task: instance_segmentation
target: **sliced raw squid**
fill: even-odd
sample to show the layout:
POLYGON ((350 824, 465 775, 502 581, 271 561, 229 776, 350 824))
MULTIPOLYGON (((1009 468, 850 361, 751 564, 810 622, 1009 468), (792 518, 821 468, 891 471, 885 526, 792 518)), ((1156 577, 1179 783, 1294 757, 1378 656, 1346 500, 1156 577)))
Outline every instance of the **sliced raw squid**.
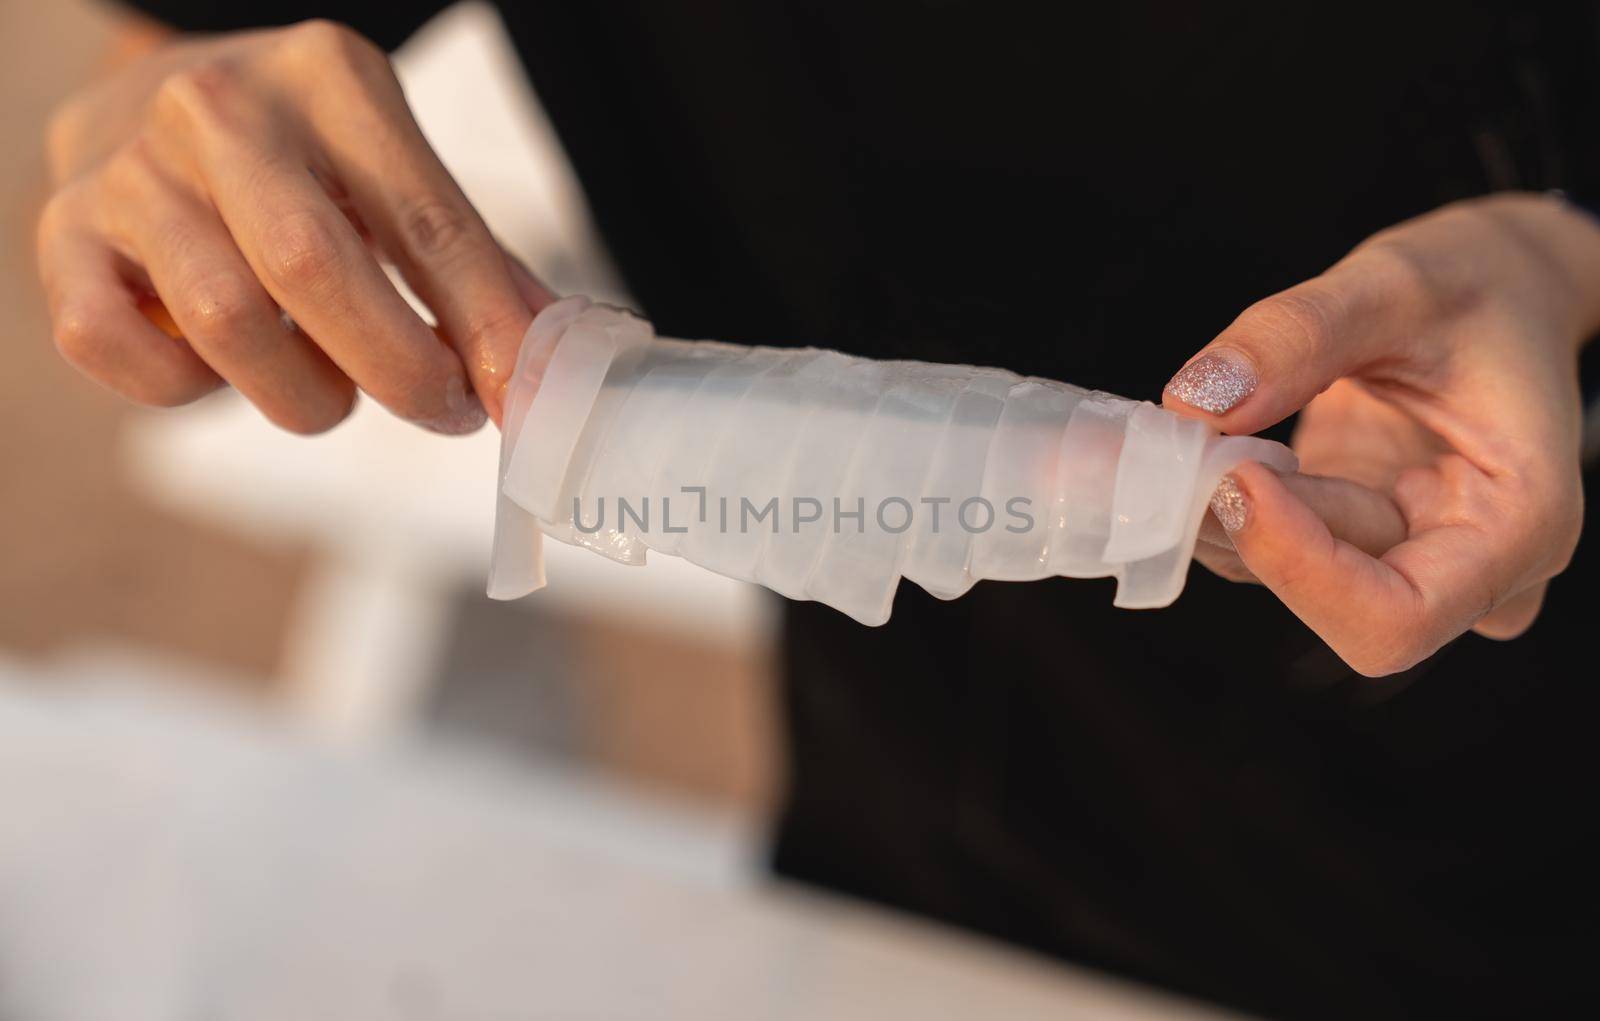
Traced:
POLYGON ((934 449, 929 474, 919 498, 919 522, 908 551, 904 575, 938 598, 953 599, 966 592, 974 582, 968 570, 974 535, 982 515, 981 488, 992 437, 1012 383, 1018 378, 1007 371, 975 369, 954 402, 951 416, 934 449))
POLYGON ((1012 386, 990 442, 981 489, 981 512, 991 519, 989 527, 974 535, 970 572, 975 578, 1030 582, 1049 576, 1049 555, 1053 529, 1048 516, 1056 503, 1055 486, 1063 435, 1073 412, 1086 393, 1080 389, 1046 380, 1025 379, 1012 386))
POLYGON ((1111 534, 1113 498, 1127 421, 1138 404, 1106 394, 1088 394, 1075 408, 1062 437, 1056 474, 1056 519, 1051 522, 1057 537, 1050 551, 1050 573, 1069 577, 1091 578, 1117 574, 1117 565, 1108 563, 1103 555, 1111 534))
POLYGON ((1283 445, 1251 437, 1222 437, 1204 424, 1144 403, 992 368, 869 360, 812 348, 781 349, 655 338, 647 321, 575 296, 550 305, 531 325, 507 393, 489 595, 512 599, 544 586, 541 539, 547 535, 627 564, 643 564, 649 551, 671 553, 730 577, 757 582, 793 599, 816 599, 870 626, 886 622, 901 577, 942 598, 956 598, 981 579, 1027 581, 1053 576, 1117 578, 1116 606, 1165 607, 1182 589, 1210 495, 1225 473, 1247 459, 1292 472, 1297 460, 1283 445))
POLYGON ((856 446, 838 508, 838 518, 829 522, 806 584, 807 596, 830 605, 858 607, 857 617, 871 624, 887 621, 909 542, 908 532, 916 518, 916 503, 931 465, 931 459, 957 394, 952 386, 929 386, 926 380, 902 378, 884 391, 856 446))
POLYGON ((790 455, 809 418, 795 395, 838 371, 840 355, 807 348, 791 353, 752 383, 741 404, 741 413, 733 418, 734 427, 725 431, 704 480, 707 517, 715 516, 715 527, 698 529, 686 536, 683 556, 718 573, 743 580, 753 580, 768 536, 781 525, 779 488, 783 485, 790 455))
POLYGON ((793 599, 810 599, 807 586, 833 524, 834 500, 842 497, 866 423, 875 412, 882 392, 886 369, 883 363, 847 357, 821 385, 797 394, 796 408, 811 405, 803 423, 795 423, 794 449, 779 491, 780 509, 788 513, 779 523, 779 533, 768 540, 757 565, 755 581, 793 599))

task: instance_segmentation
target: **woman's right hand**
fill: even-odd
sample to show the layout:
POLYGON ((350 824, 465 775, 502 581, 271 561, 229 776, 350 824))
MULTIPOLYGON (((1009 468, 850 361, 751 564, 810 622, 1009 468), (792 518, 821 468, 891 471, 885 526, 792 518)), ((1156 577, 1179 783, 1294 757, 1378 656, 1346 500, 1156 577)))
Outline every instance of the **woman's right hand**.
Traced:
POLYGON ((422 136, 383 51, 345 27, 316 20, 285 28, 231 34, 167 45, 69 101, 52 120, 48 148, 56 190, 39 222, 38 253, 58 347, 84 373, 135 401, 165 406, 189 402, 227 381, 283 428, 308 433, 328 429, 348 415, 357 386, 401 417, 444 433, 478 429, 487 413, 497 420, 521 339, 533 315, 552 299, 548 291, 504 252, 422 136), (380 260, 392 262, 437 318, 437 331, 414 312, 381 269, 380 260), (156 299, 182 336, 176 339, 140 311, 156 299))
POLYGON ((1166 388, 1167 407, 1239 435, 1254 433, 1300 411, 1292 443, 1308 476, 1279 476, 1256 463, 1241 464, 1220 486, 1212 506, 1231 550, 1200 548, 1196 556, 1229 578, 1260 580, 1356 671, 1378 677, 1408 669, 1467 630, 1500 640, 1522 634, 1538 616, 1549 580, 1569 564, 1583 525, 1582 457, 1583 415, 1578 352, 1600 329, 1600 226, 1585 212, 1553 196, 1506 193, 1460 201, 1377 233, 1321 275, 1254 304, 1185 366, 1166 388))

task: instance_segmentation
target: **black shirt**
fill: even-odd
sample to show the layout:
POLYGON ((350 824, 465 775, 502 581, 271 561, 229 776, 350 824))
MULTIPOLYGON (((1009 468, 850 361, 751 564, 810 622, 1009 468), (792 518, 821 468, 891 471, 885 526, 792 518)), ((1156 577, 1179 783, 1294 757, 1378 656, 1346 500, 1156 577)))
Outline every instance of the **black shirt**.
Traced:
MULTIPOLYGON (((1248 303, 1319 272, 1368 234, 1453 199, 1511 187, 1600 193, 1600 51, 1591 7, 1203 5, 1149 2, 1083 8, 931 0, 820 5, 720 0, 635 3, 500 3, 509 31, 573 161, 629 287, 665 335, 821 345, 873 356, 985 363, 1145 398, 1248 303)), ((1111 608, 1109 582, 985 583, 951 604, 903 584, 890 625, 868 630, 815 603, 788 606, 784 660, 792 777, 774 851, 777 871, 1244 1008, 1290 1017, 1521 1013, 1578 985, 1594 846, 1585 834, 1593 675, 1587 593, 1600 579, 1591 538, 1525 639, 1498 645, 1468 635, 1395 682, 1356 678, 1264 590, 1221 582, 1198 567, 1174 608, 1139 614, 1111 608)), ((429 2, 211 4, 161 0, 139 4, 185 27, 224 28, 328 14, 394 46, 437 6, 429 2)))

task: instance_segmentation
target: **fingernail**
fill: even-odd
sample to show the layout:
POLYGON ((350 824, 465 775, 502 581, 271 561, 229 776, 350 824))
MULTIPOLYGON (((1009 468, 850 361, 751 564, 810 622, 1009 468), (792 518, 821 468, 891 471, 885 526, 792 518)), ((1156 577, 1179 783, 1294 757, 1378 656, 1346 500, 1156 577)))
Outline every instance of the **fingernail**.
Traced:
POLYGON ((1248 499, 1232 475, 1226 475, 1219 483, 1210 500, 1210 508, 1220 524, 1231 535, 1244 527, 1248 521, 1249 511, 1248 499))
POLYGON ((450 435, 464 435, 472 433, 482 427, 487 419, 487 413, 476 393, 468 391, 460 378, 451 378, 446 385, 447 414, 425 424, 435 431, 450 435))
POLYGON ((1229 349, 1216 349, 1196 359, 1176 374, 1166 386, 1165 392, 1188 405, 1213 414, 1223 414, 1240 403, 1253 393, 1258 385, 1254 368, 1245 356, 1229 349))

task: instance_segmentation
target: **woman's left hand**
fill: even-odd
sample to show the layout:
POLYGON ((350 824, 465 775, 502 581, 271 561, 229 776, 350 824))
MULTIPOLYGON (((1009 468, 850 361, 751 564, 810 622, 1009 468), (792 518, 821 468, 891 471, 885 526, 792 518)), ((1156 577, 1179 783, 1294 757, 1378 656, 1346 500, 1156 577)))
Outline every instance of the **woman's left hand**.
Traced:
POLYGON ((1600 327, 1600 225, 1556 197, 1503 194, 1448 206, 1373 236, 1324 274, 1250 307, 1167 384, 1164 404, 1173 411, 1211 421, 1226 433, 1251 434, 1301 411, 1293 441, 1304 475, 1282 477, 1254 462, 1240 466, 1219 488, 1196 557, 1227 578, 1261 581, 1357 671, 1373 677, 1408 669, 1469 628, 1494 638, 1516 637, 1537 617, 1548 580, 1567 565, 1581 529, 1579 349, 1600 327))

